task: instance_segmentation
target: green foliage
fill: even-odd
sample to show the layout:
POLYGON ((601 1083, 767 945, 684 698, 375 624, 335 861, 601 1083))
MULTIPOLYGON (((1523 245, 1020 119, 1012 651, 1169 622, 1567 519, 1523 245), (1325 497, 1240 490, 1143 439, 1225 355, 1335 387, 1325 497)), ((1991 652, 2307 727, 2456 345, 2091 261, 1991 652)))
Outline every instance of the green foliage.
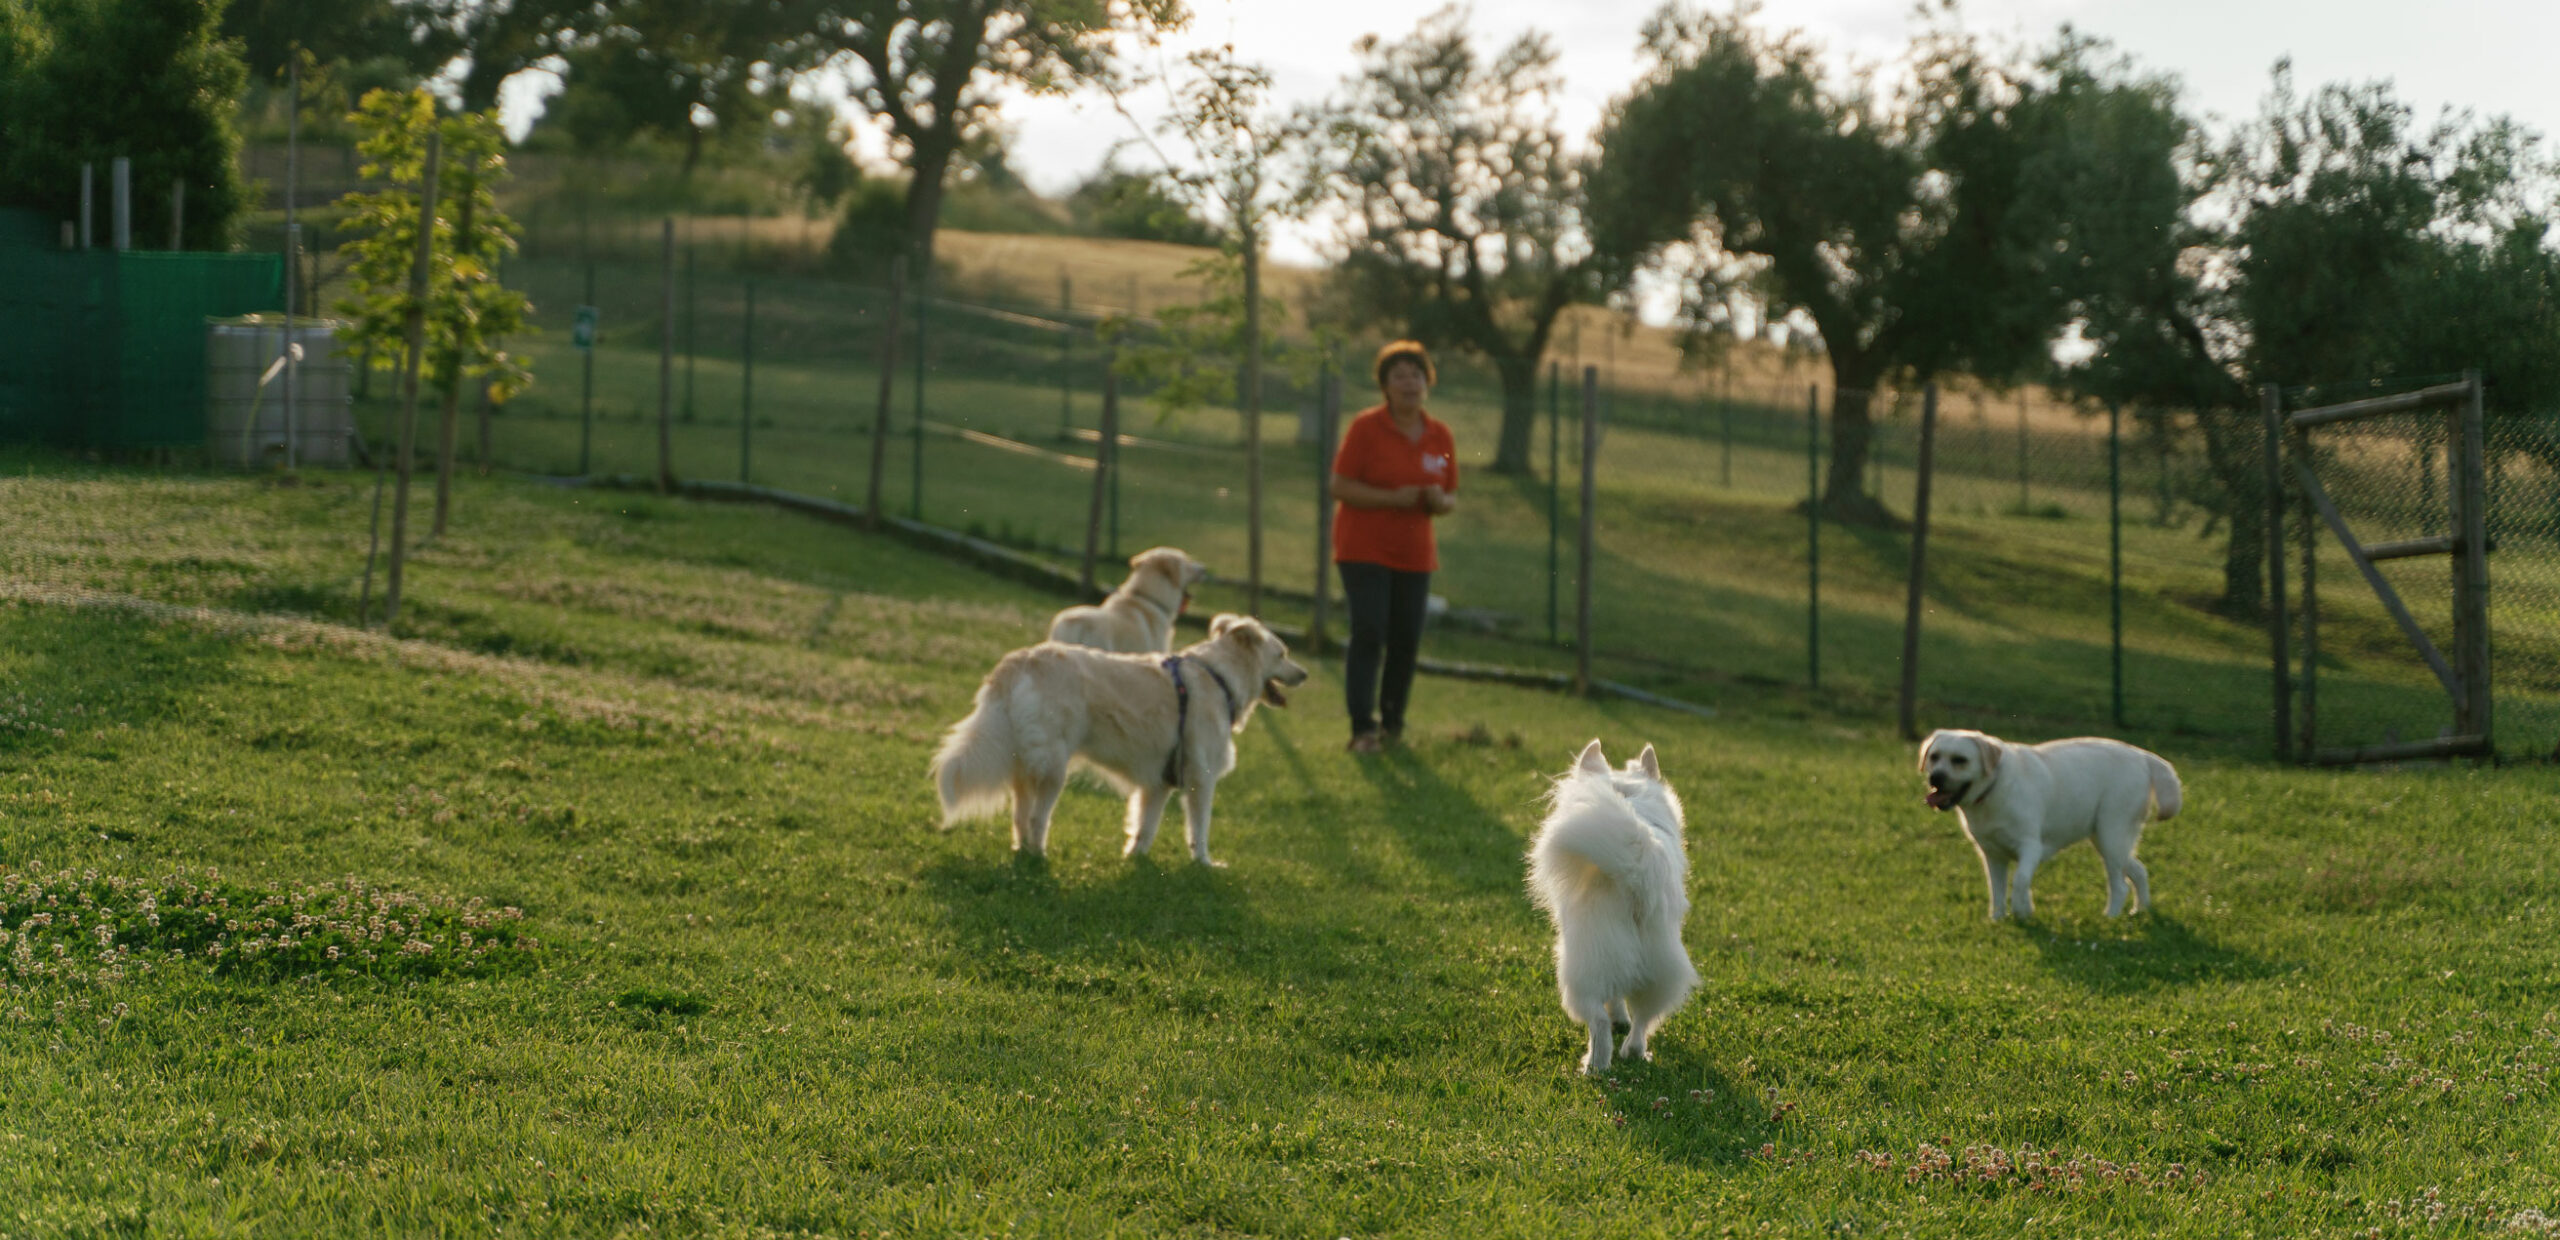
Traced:
POLYGON ((227 0, 222 10, 221 33, 238 46, 251 76, 261 81, 281 78, 297 50, 334 70, 347 71, 371 85, 394 85, 383 78, 398 78, 396 88, 404 88, 436 72, 462 49, 453 28, 440 20, 441 0, 227 0))
POLYGON ((2068 38, 2047 60, 2060 85, 2053 95, 2079 157, 2072 172, 2045 183, 2078 210, 2062 283, 2096 352, 2064 372, 2063 382, 2090 396, 2121 401, 2155 424, 2190 414, 2206 445, 2213 478, 2192 497, 2219 519, 2209 530, 2228 536, 2221 606, 2232 614, 2255 615, 2264 597, 2257 384, 2315 385, 2331 396, 2361 394, 2375 384, 2481 369, 2496 413, 2539 412, 2560 404, 2560 260, 2547 211, 2560 181, 2536 138, 2507 121, 2452 114, 2424 127, 2386 85, 2330 85, 2302 95, 2281 65, 2262 113, 2218 144, 2206 144, 2177 112, 2172 87, 2102 58, 2097 44, 2068 38))
POLYGON ((2066 309, 2052 267, 2073 206, 2034 189, 2065 131, 2032 67, 2004 64, 1962 34, 1927 31, 1910 48, 1906 83, 1889 98, 1827 81, 1811 42, 1758 29, 1749 7, 1718 14, 1670 7, 1646 27, 1650 71, 1610 115, 1591 192, 1600 249, 1621 265, 1643 255, 1684 254, 1688 319, 1706 331, 1756 330, 1795 316, 1818 332, 1837 387, 1825 508, 1854 518, 1890 519, 1860 488, 1871 432, 1868 402, 1875 389, 1961 371, 1998 382, 2038 373, 2066 309))
POLYGON ((397 370, 403 357, 427 134, 438 129, 442 142, 425 322, 425 374, 439 388, 470 378, 487 379, 493 400, 503 403, 531 382, 523 357, 507 350, 504 343, 529 331, 527 298, 499 282, 498 264, 515 249, 515 225, 498 209, 495 191, 505 176, 504 135, 493 112, 438 118, 434 100, 425 90, 368 92, 351 120, 363 134, 358 146, 364 176, 384 188, 346 195, 337 205, 348 214, 344 228, 355 236, 339 248, 347 264, 349 293, 337 308, 350 322, 339 338, 347 353, 370 357, 377 369, 397 370))
POLYGON ((929 258, 948 174, 956 161, 991 142, 1005 85, 1037 95, 1063 93, 1105 71, 1119 37, 1181 27, 1189 18, 1182 0, 893 0, 848 12, 822 7, 795 35, 805 79, 847 91, 852 103, 887 126, 907 168, 904 239, 920 257, 929 258))
POLYGON ((1540 366, 1564 306, 1597 298, 1603 286, 1583 230, 1583 169, 1567 154, 1553 116, 1557 53, 1545 35, 1531 32, 1488 59, 1474 48, 1464 27, 1465 10, 1452 7, 1427 18, 1405 41, 1361 40, 1362 67, 1320 117, 1330 150, 1322 173, 1352 216, 1336 275, 1336 306, 1350 324, 1374 326, 1487 358, 1501 376, 1505 405, 1493 467, 1500 472, 1527 472, 1540 366))
POLYGON ((1217 245, 1221 234, 1192 214, 1187 204, 1167 193, 1154 177, 1106 166, 1077 186, 1068 196, 1066 206, 1078 229, 1090 235, 1198 246, 1217 245))
POLYGON ((627 3, 599 5, 590 0, 509 0, 505 3, 449 3, 445 0, 427 0, 467 66, 456 86, 463 112, 493 112, 499 105, 498 93, 506 80, 548 58, 570 44, 584 21, 609 15, 627 3))
MULTIPOLYGON (((1223 251, 1190 263, 1182 272, 1183 279, 1197 281, 1205 293, 1199 302, 1161 307, 1155 313, 1155 330, 1141 334, 1116 316, 1103 324, 1104 337, 1118 341, 1115 369, 1151 395, 1160 422, 1174 420, 1204 407, 1235 407, 1248 347, 1241 254, 1223 251)), ((1263 342, 1263 365, 1303 385, 1312 381, 1340 341, 1334 333, 1320 329, 1303 342, 1268 335, 1263 342)), ((1287 308, 1280 299, 1265 296, 1261 323, 1280 322, 1287 308)))
POLYGON ((938 226, 977 232, 1059 234, 1069 231, 1069 219, 1062 205, 1038 194, 1010 168, 1004 146, 990 133, 978 149, 969 150, 949 186, 939 213, 938 226))
POLYGON ((592 152, 617 150, 642 133, 681 145, 688 174, 710 142, 739 147, 761 140, 771 131, 779 100, 763 85, 775 74, 793 15, 787 7, 753 0, 622 0, 563 16, 563 91, 545 106, 544 120, 565 130, 579 149, 592 152))
POLYGON ((2229 311, 2248 331, 2240 358, 2247 372, 2269 382, 2343 384, 2481 367, 2506 408, 2547 408, 2560 402, 2560 258, 2547 212, 2560 185, 2560 170, 2539 150, 2539 139, 2501 117, 2484 124, 2454 113, 2424 127, 2385 84, 2325 86, 2305 97, 2295 93, 2288 68, 2280 65, 2263 115, 2233 138, 2223 154, 2224 190, 2239 210, 2222 244, 2236 271, 2229 311))
MULTIPOLYGON (((1309 379, 1334 340, 1331 330, 1320 331, 1324 344, 1276 357, 1269 328, 1286 312, 1280 300, 1262 295, 1261 272, 1269 230, 1275 221, 1303 217, 1316 200, 1322 183, 1310 176, 1293 176, 1285 154, 1303 143, 1307 126, 1276 114, 1267 105, 1272 82, 1268 71, 1239 59, 1231 46, 1198 50, 1185 58, 1183 75, 1171 81, 1173 106, 1158 129, 1186 149, 1187 158, 1169 160, 1157 179, 1166 196, 1186 206, 1185 218, 1217 220, 1219 256, 1190 264, 1184 274, 1206 286, 1202 302, 1159 311, 1160 334, 1118 355, 1121 372, 1153 383, 1160 417, 1171 418, 1202 404, 1231 402, 1248 411, 1247 435, 1256 435, 1266 367, 1298 370, 1309 379)), ((1258 455, 1249 489, 1253 596, 1258 602, 1261 519, 1258 455)))
POLYGON ((867 179, 854 188, 849 195, 828 246, 827 262, 831 270, 858 280, 885 280, 892 259, 906 250, 906 187, 883 179, 867 179))
POLYGON ((816 107, 803 106, 793 110, 786 130, 797 165, 791 179, 812 204, 824 209, 834 209, 863 182, 862 170, 850 153, 852 136, 842 121, 816 107))
POLYGON ((94 164, 98 238, 108 240, 106 184, 113 157, 132 159, 132 233, 137 246, 154 247, 169 235, 172 183, 186 183, 184 245, 190 249, 226 249, 235 241, 247 194, 236 169, 239 140, 231 115, 245 76, 241 61, 218 31, 219 0, 0 0, 0 205, 37 208, 58 219, 77 219, 81 163, 94 164))
MULTIPOLYGON (((348 353, 371 358, 376 369, 397 370, 405 347, 405 322, 413 304, 407 294, 418 242, 417 231, 426 165, 425 138, 436 122, 434 99, 421 89, 401 92, 379 89, 364 95, 350 121, 359 131, 360 174, 384 188, 346 195, 336 205, 344 214, 341 229, 355 237, 339 248, 346 265, 348 294, 335 308, 346 321, 337 336, 348 353)), ((452 252, 441 217, 437 219, 427 281, 430 290, 448 283, 452 252)))
POLYGON ((1172 106, 1158 129, 1187 148, 1187 158, 1171 160, 1157 179, 1168 197, 1187 206, 1188 218, 1214 221, 1224 245, 1250 252, 1248 261, 1257 262, 1272 222, 1303 217, 1322 193, 1322 181, 1290 167, 1290 155, 1303 150, 1311 136, 1309 122, 1278 115, 1269 106, 1272 79, 1266 68, 1240 60, 1232 46, 1199 49, 1185 57, 1183 74, 1172 82, 1172 106))

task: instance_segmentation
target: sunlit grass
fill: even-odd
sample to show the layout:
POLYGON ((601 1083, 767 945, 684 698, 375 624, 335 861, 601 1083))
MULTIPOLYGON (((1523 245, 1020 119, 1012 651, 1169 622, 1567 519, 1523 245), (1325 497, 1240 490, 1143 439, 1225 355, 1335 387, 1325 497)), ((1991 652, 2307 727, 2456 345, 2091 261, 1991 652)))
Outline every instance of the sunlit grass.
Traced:
POLYGON ((2169 740, 2190 808, 2145 838, 2158 911, 2108 923, 2095 856, 2070 852, 2040 875, 2039 925, 1986 925, 1979 867, 1951 821, 1921 807, 1907 749, 1863 715, 1743 704, 1717 720, 1434 679, 1418 689, 1413 746, 1367 762, 1348 756, 1328 662, 1290 710, 1258 714, 1217 807, 1222 872, 1117 857, 1117 804, 1092 790, 1068 795, 1046 865, 1012 861, 999 828, 937 832, 923 761, 997 654, 1036 635, 1054 601, 883 542, 760 509, 466 480, 453 533, 421 554, 399 633, 351 631, 369 488, 337 476, 297 486, 41 466, 0 483, 10 528, 0 620, 0 865, 75 905, 214 870, 235 904, 332 889, 520 912, 534 948, 504 968, 390 977, 322 964, 244 972, 162 952, 145 972, 6 970, 0 1230, 33 1234, 1253 1234, 2398 1235, 2535 1233, 2555 1199, 2553 873, 2536 829, 2560 788, 2548 769, 2300 773, 2169 740), (1572 1072, 1582 1034, 1555 1008, 1546 928, 1520 888, 1543 777, 1589 738, 1656 744, 1690 808, 1697 998, 1657 1038, 1658 1059, 1590 1084, 1572 1072))

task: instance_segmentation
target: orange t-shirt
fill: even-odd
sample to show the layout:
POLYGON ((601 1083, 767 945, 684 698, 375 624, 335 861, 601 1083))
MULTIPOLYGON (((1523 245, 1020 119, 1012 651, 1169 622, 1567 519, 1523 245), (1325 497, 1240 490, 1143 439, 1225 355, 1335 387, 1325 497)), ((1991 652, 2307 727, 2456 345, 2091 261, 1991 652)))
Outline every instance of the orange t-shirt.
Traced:
MULTIPOLYGON (((1459 483, 1452 436, 1446 425, 1424 413, 1421 437, 1411 440, 1397 429, 1386 406, 1380 405, 1357 415, 1347 427, 1332 466, 1332 473, 1380 488, 1433 485, 1453 494, 1459 483)), ((1431 514, 1419 506, 1403 509, 1362 508, 1337 501, 1333 534, 1334 557, 1337 562, 1374 563, 1397 571, 1430 572, 1438 568, 1431 514)))

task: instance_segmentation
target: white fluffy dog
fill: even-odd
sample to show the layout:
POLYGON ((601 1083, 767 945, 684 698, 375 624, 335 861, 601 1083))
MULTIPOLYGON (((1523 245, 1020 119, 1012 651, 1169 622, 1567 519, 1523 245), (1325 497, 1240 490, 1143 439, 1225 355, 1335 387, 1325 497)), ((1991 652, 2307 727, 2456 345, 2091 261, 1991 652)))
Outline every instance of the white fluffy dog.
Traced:
POLYGON ((2139 911, 2152 906, 2146 868, 2133 856, 2145 824, 2177 815, 2182 806, 2182 788, 2173 766, 2163 758, 2130 744, 2106 738, 2074 738, 2029 745, 2012 744, 1974 730, 1937 730, 1923 744, 1918 762, 1930 788, 1926 801, 1935 811, 1955 810, 1982 859, 1988 890, 1990 920, 2033 916, 2031 882, 2038 864, 2083 839, 2092 840, 2104 863, 2109 896, 2104 913, 2113 918, 2123 911, 2129 886, 2139 911))
POLYGON ((1157 546, 1130 558, 1131 571, 1126 580, 1098 605, 1069 607, 1056 614, 1048 631, 1048 640, 1128 653, 1160 653, 1169 650, 1175 621, 1188 604, 1191 588, 1206 578, 1208 569, 1179 549, 1157 546))
POLYGON ((1681 803, 1662 775, 1651 745, 1621 771, 1611 769, 1596 738, 1582 751, 1574 768, 1555 780, 1550 796, 1551 809, 1530 849, 1528 882, 1534 901, 1549 913, 1557 929, 1557 977, 1563 1009, 1590 1032, 1582 1070, 1596 1077, 1610 1068, 1612 1019, 1625 1020, 1630 1029, 1616 1054, 1649 1060, 1648 1038, 1686 999, 1699 980, 1679 936, 1689 906, 1685 891, 1684 818, 1681 803))
POLYGON ((1309 675, 1264 624, 1232 613, 1214 618, 1209 638, 1168 657, 1115 653, 1051 641, 1010 653, 990 672, 977 692, 974 711, 951 729, 931 764, 947 828, 965 818, 992 815, 1010 800, 1015 850, 1044 854, 1050 818, 1073 765, 1095 770, 1129 796, 1125 855, 1144 855, 1155 838, 1167 801, 1178 788, 1184 796, 1190 848, 1196 861, 1210 865, 1209 828, 1215 784, 1235 767, 1234 736, 1243 730, 1257 700, 1285 706, 1281 686, 1297 686, 1309 675))

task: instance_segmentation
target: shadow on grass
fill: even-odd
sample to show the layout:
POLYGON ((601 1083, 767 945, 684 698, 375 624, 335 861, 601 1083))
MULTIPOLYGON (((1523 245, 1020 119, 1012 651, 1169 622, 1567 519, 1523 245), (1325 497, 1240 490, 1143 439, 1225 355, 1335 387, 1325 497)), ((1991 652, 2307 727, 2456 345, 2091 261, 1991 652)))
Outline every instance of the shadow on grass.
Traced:
POLYGON ((1709 1050, 1674 1038, 1654 1044, 1655 1059, 1651 1063, 1619 1061, 1605 1078, 1589 1083, 1613 1114, 1624 1117, 1625 1135, 1662 1158, 1692 1166, 1732 1167, 1747 1163, 1762 1145, 1780 1141, 1780 1131, 1759 1095, 1713 1062, 1709 1050))
POLYGON ((1179 859, 1114 860, 1065 882, 1050 862, 1017 854, 1003 866, 953 858, 928 865, 917 877, 961 942, 952 971, 1008 987, 1130 1002, 1166 1001, 1180 1011, 1211 1010, 1216 978, 1241 974, 1256 980, 1255 991, 1315 977, 1347 975, 1340 953, 1341 937, 1328 926, 1272 920, 1234 874, 1190 863, 1178 838, 1168 841, 1179 859))
POLYGON ((25 606, 0 609, 0 706, 0 755, 45 752, 87 739, 85 734, 122 725, 141 727, 174 721, 187 713, 179 703, 191 699, 198 687, 227 678, 241 644, 235 639, 180 623, 165 624, 121 611, 25 606))
POLYGON ((2284 966, 2204 938, 2185 922, 2155 912, 2135 915, 2125 926, 2131 932, 2123 937, 2075 938, 2038 925, 2017 925, 2015 931, 2038 950, 2042 966, 2057 977, 2100 995, 2131 995, 2181 987, 2261 979, 2285 971, 2284 966))
POLYGON ((1401 842, 1410 855, 1431 872, 1468 891, 1500 891, 1506 898, 1517 894, 1521 880, 1523 840, 1503 819, 1437 773, 1427 755, 1409 746, 1394 746, 1354 764, 1384 802, 1381 824, 1401 842))

